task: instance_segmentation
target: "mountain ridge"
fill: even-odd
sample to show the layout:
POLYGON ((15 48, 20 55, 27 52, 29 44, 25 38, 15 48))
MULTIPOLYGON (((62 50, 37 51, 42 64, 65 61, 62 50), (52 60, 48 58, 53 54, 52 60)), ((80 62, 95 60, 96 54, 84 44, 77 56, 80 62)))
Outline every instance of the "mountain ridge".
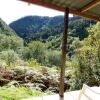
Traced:
MULTIPOLYGON (((25 40, 29 40, 30 42, 30 40, 45 39, 45 40, 49 38, 50 36, 54 36, 59 35, 62 33, 63 33, 64 25, 64 16, 46 17, 48 16, 27 16, 22 18, 21 18, 9 24, 10 27, 14 30, 15 30, 16 33, 25 40)), ((94 25, 96 22, 92 20, 88 20, 84 18, 76 16, 74 17, 69 18, 69 30, 72 35, 76 37, 77 37, 81 38, 79 39, 82 40, 89 35, 88 34, 88 33, 86 29, 88 27, 91 25, 94 25)))

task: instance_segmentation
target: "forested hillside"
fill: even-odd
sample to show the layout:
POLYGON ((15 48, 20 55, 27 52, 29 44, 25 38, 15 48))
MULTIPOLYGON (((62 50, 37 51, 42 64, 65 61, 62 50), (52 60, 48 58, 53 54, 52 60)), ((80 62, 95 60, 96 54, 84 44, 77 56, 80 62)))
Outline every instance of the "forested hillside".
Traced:
MULTIPOLYGON (((27 16, 27 17, 22 18, 10 24, 10 27, 15 30, 16 33, 24 39, 27 40, 31 39, 32 40, 37 39, 35 40, 44 39, 48 39, 52 37, 52 36, 56 36, 62 34, 63 32, 64 17, 63 16, 49 17, 32 16, 27 16)), ((83 18, 79 17, 71 17, 73 18, 69 18, 69 34, 73 37, 79 37, 80 40, 82 40, 86 37, 88 36, 88 32, 87 32, 86 28, 96 23, 95 21, 91 20, 87 20, 83 18)))
MULTIPOLYGON (((4 100, 18 100, 32 96, 38 96, 51 94, 58 93, 59 91, 59 80, 60 72, 61 58, 62 34, 64 29, 63 24, 63 16, 49 17, 32 16, 28 16, 17 20, 13 22, 8 26, 4 21, 0 19, 0 87, 0 97, 4 100), (11 94, 13 93, 14 95, 11 94)), ((66 58, 67 57, 66 63, 65 78, 65 92, 73 90, 80 89, 82 88, 83 83, 87 84, 90 86, 100 86, 100 22, 96 22, 92 20, 87 20, 83 18, 79 17, 71 17, 73 18, 69 18, 68 41, 67 52, 66 58)))
MULTIPOLYGON (((11 28, 15 30, 15 31, 18 35, 19 36, 23 38, 24 40, 25 45, 33 40, 41 41, 43 42, 47 42, 48 40, 48 48, 54 50, 60 49, 62 36, 63 31, 64 27, 63 24, 64 26, 64 17, 62 16, 49 17, 33 16, 29 16, 22 18, 16 21, 11 23, 10 26, 11 28)), ((96 21, 84 19, 85 18, 77 17, 78 16, 70 18, 69 17, 69 22, 68 39, 68 53, 69 57, 72 57, 73 53, 73 49, 72 45, 71 45, 73 41, 79 39, 79 40, 83 40, 85 38, 89 35, 87 28, 97 23, 96 22, 96 21)))

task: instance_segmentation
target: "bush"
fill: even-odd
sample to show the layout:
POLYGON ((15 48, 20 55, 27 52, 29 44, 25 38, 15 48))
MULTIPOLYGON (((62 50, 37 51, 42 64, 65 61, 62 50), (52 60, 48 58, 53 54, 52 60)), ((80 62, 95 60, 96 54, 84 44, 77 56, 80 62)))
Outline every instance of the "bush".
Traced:
POLYGON ((39 41, 32 41, 32 42, 28 44, 30 54, 30 58, 38 59, 37 60, 38 62, 42 64, 44 64, 45 58, 45 54, 46 48, 45 44, 39 41))
POLYGON ((4 51, 0 52, 0 59, 6 62, 7 65, 11 67, 11 66, 15 66, 17 62, 20 58, 19 58, 18 54, 17 54, 12 50, 6 50, 8 51, 4 51))
POLYGON ((34 96, 40 96, 41 94, 42 93, 38 90, 35 90, 33 91, 28 88, 24 87, 17 87, 13 86, 9 87, 5 86, 6 87, 0 87, 0 100, 18 100, 31 97, 34 96))
POLYGON ((28 47, 21 47, 23 48, 19 48, 17 51, 17 52, 20 56, 20 58, 27 61, 28 60, 31 58, 30 51, 28 47))
POLYGON ((7 36, 4 34, 0 34, 0 51, 7 50, 7 49, 11 49, 15 51, 22 47, 23 47, 23 41, 20 37, 13 35, 15 36, 7 36))
POLYGON ((29 67, 35 67, 35 68, 40 66, 40 64, 36 61, 38 60, 31 58, 33 59, 31 59, 28 61, 29 65, 29 67))

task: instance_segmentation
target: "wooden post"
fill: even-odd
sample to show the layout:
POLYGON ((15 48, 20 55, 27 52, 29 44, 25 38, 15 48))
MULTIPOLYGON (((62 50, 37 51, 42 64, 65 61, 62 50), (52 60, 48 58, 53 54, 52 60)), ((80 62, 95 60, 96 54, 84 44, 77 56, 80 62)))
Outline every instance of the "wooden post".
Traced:
POLYGON ((63 36, 62 47, 62 51, 61 62, 61 66, 60 79, 60 86, 59 90, 60 88, 59 92, 59 96, 60 100, 64 100, 64 84, 65 70, 66 56, 67 47, 67 43, 68 33, 67 35, 68 31, 68 20, 69 14, 69 10, 67 7, 65 10, 64 23, 64 31, 63 36))

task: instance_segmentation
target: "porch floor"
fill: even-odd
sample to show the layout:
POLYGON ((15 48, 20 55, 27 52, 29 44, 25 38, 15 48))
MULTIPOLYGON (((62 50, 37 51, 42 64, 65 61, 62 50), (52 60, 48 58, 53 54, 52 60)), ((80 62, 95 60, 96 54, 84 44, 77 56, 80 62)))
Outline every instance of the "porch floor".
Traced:
MULTIPOLYGON (((96 94, 91 91, 87 90, 86 89, 86 94, 88 94, 88 96, 92 98, 91 100, 100 100, 100 93, 100 87, 91 87, 91 89, 98 93, 99 93, 99 94, 96 94)), ((78 100, 78 95, 79 97, 80 90, 75 91, 67 92, 64 94, 64 100, 78 100)), ((22 99, 25 100, 59 100, 59 95, 57 94, 53 95, 45 96, 38 97, 34 97, 27 99, 22 99)), ((83 94, 81 100, 88 100, 90 99, 87 99, 83 94)))

